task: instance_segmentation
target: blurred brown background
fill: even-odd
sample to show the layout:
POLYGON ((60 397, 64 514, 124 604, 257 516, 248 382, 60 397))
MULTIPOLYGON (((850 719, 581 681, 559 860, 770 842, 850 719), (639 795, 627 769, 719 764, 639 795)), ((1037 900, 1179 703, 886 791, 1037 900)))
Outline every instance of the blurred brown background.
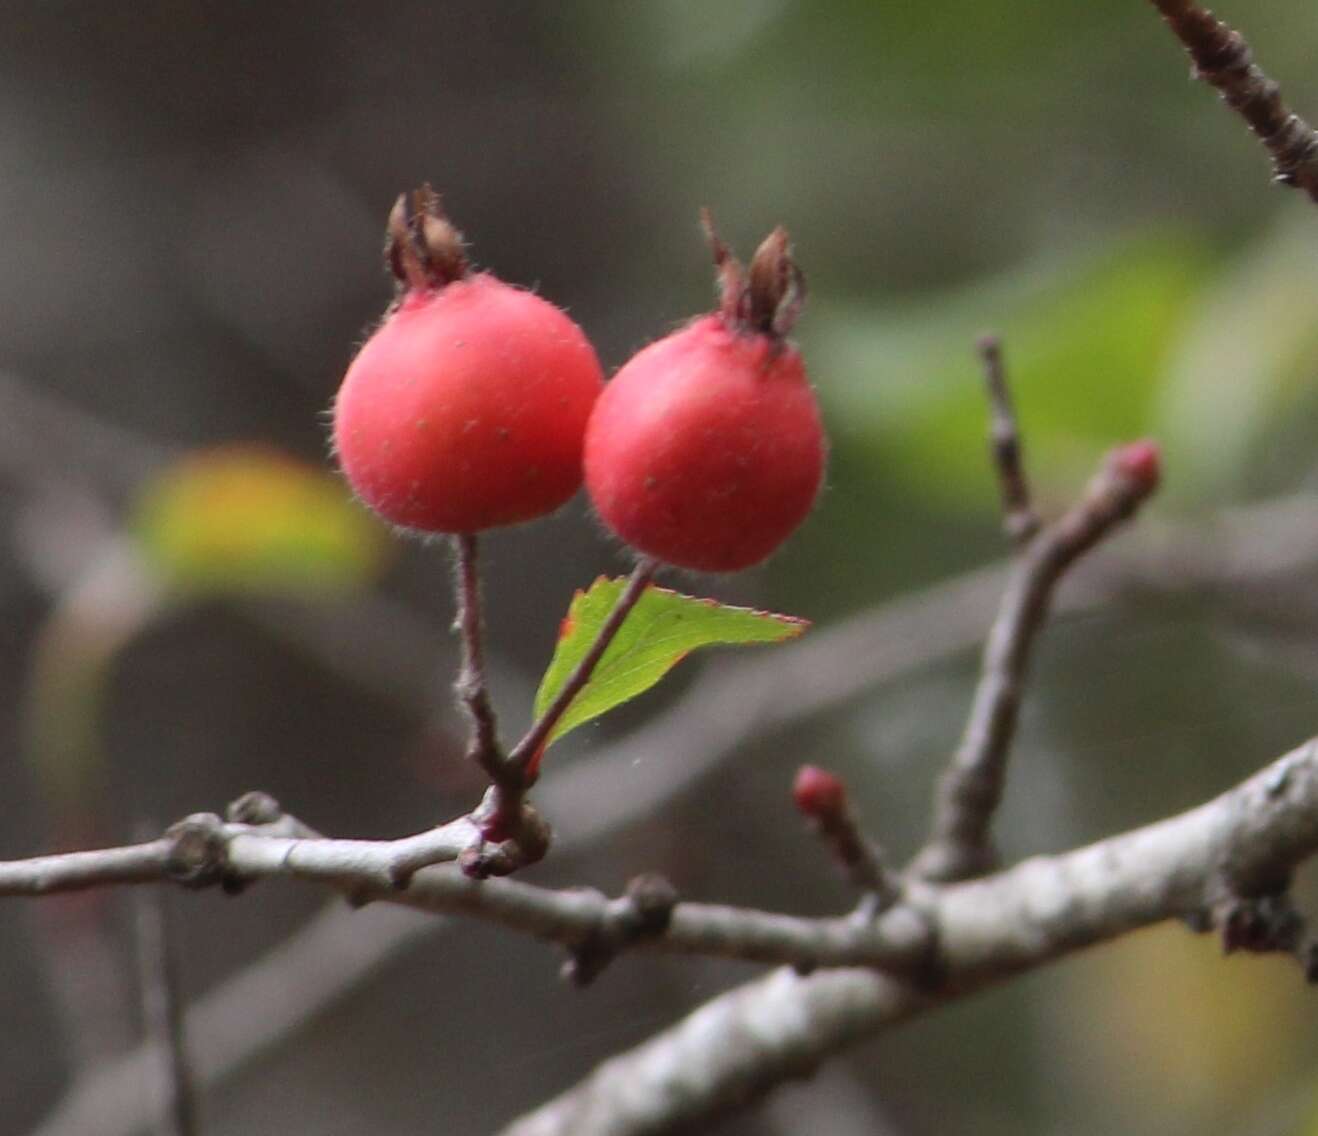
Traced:
MULTIPOLYGON (((710 269, 695 217, 708 204, 743 253, 776 222, 789 225, 812 289, 799 334, 832 426, 832 472, 819 509, 786 552, 745 578, 679 580, 680 586, 829 623, 1001 555, 972 339, 985 326, 1003 331, 1039 498, 1058 507, 1112 442, 1151 432, 1165 443, 1168 484, 1149 525, 1204 525, 1224 507, 1318 491, 1314 213, 1268 183, 1264 156, 1207 90, 1189 83, 1181 52, 1146 4, 700 0, 414 3, 133 3, 7 0, 0 10, 0 593, 4 608, 0 857, 128 837, 141 817, 159 825, 262 786, 315 827, 341 836, 401 835, 470 806, 480 785, 459 760, 445 688, 455 659, 444 549, 388 539, 326 489, 325 411, 353 350, 390 295, 378 256, 383 217, 399 190, 432 180, 481 264, 570 308, 609 366, 711 301, 710 269), (257 442, 311 466, 289 468, 262 451, 213 448, 257 442)), ((894 1032, 720 1132, 1302 1133, 1318 1130, 1318 1005, 1283 961, 1221 960, 1213 942, 1164 927, 894 1032)), ((627 958, 584 993, 560 985, 552 950, 466 922, 419 935, 298 1030, 206 1091, 205 1133, 484 1133, 751 971, 690 959, 627 958)), ((1309 567, 1226 589, 1146 594, 1056 624, 1043 640, 1000 834, 1011 856, 1064 847, 1192 805, 1315 731, 1318 613, 1309 567)), ((539 866, 528 879, 617 889, 637 870, 663 869, 687 896, 816 913, 839 910, 849 897, 792 813, 786 787, 805 759, 846 772, 871 824, 897 856, 919 842, 932 777, 957 736, 975 669, 965 650, 761 735, 643 819, 539 866)), ((71 1082, 137 1038, 129 899, 110 895, 82 903, 0 905, 0 1134, 36 1131, 71 1082)), ((489 631, 506 733, 521 727, 571 589, 626 565, 576 502, 562 516, 487 540, 489 631)), ((173 895, 189 996, 203 997, 315 915, 322 898, 303 887, 262 886, 241 897, 173 895)), ((1296 0, 1259 0, 1221 13, 1241 26, 1296 106, 1318 112, 1318 12, 1296 0)), ((589 759, 739 659, 727 653, 689 662, 667 686, 555 750, 551 765, 589 759)), ((556 826, 564 839, 628 785, 624 769, 595 802, 587 779, 556 826)), ((681 758, 658 743, 635 757, 638 778, 681 758)), ((1265 531, 1258 559, 1297 535, 1285 524, 1265 531)), ((369 943, 377 912, 352 923, 369 943)))

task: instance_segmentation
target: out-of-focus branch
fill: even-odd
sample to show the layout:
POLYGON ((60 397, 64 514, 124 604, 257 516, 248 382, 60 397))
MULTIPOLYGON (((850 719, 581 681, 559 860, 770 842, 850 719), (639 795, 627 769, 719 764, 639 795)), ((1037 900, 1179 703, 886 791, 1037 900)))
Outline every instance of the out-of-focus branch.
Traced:
POLYGON ((160 1110, 160 1136, 196 1136, 199 1130, 191 1064, 187 1052, 176 946, 164 891, 159 888, 140 888, 135 893, 137 944, 144 1022, 147 1036, 160 1059, 155 1083, 159 1086, 160 1110))
POLYGON ((990 448, 1001 491, 1004 528, 1008 537, 1018 545, 1027 542, 1039 528, 1040 520, 1032 505, 1027 479, 1024 472, 1020 437, 1004 366, 1001 343, 997 336, 987 335, 979 340, 978 349, 982 361, 990 411, 990 448))
MULTIPOLYGON (((383 904, 358 913, 336 901, 281 943, 195 1002, 184 1017, 198 1087, 225 1079, 268 1052, 343 995, 444 923, 442 919, 383 904)), ((137 1136, 149 1122, 150 1103, 141 1090, 162 1057, 154 1044, 147 1044, 79 1076, 49 1114, 29 1136, 137 1136)))
POLYGON ((1138 508, 1157 486, 1157 452, 1149 442, 1137 442, 1113 451, 1089 485, 1080 502, 1029 542, 1009 581, 985 649, 982 672, 962 740, 938 787, 931 837, 913 865, 920 876, 944 881, 964 879, 987 871, 995 862, 989 831, 993 814, 1003 794, 1007 758, 1014 735, 1031 648, 1046 619, 1054 589, 1067 569, 1138 508))
POLYGON ((861 1080, 858 1070, 844 1068, 837 1062, 823 1068, 794 1094, 787 1088, 769 1098, 759 1116, 765 1127, 765 1136, 799 1136, 803 1132, 819 1131, 831 1136, 902 1136, 903 1130, 874 1097, 873 1091, 861 1080))
POLYGON ((1318 136, 1310 125, 1283 102, 1278 84, 1269 78, 1253 60, 1251 49, 1243 36, 1192 0, 1151 0, 1194 62, 1194 74, 1217 89, 1224 101, 1246 121, 1273 159, 1274 175, 1277 181, 1303 190, 1318 203, 1318 136))
MULTIPOLYGON (((601 1065, 576 1087, 511 1124, 502 1136, 657 1136, 702 1125, 791 1078, 806 1075, 827 1056, 922 1011, 1143 926, 1178 917, 1228 932, 1234 906, 1275 907, 1291 868, 1318 850, 1318 739, 1313 739, 1219 798, 1179 816, 1061 855, 1039 857, 985 879, 929 889, 921 901, 936 930, 935 985, 854 968, 825 971, 805 977, 784 969, 709 1001, 672 1028, 601 1065)), ((1282 949, 1282 943, 1258 943, 1258 949, 1282 949)))

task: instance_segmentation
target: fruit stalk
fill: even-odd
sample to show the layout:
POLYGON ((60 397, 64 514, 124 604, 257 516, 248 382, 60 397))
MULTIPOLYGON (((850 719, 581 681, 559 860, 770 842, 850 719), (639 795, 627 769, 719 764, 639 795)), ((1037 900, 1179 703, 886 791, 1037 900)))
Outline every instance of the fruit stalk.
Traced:
POLYGON ((454 629, 460 636, 462 647, 461 665, 454 689, 470 720, 471 730, 466 757, 479 765, 496 784, 506 775, 497 734, 497 719, 489 696, 483 647, 483 620, 478 562, 478 542, 475 533, 453 535, 456 614, 454 629))

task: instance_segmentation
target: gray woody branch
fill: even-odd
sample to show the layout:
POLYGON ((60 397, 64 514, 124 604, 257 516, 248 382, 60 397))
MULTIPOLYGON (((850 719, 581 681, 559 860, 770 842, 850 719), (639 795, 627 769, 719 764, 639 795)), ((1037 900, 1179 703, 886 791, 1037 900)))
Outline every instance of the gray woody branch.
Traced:
POLYGON ((176 824, 160 839, 126 847, 64 854, 0 863, 0 896, 35 896, 108 885, 172 881, 188 887, 223 886, 232 891, 264 878, 295 878, 328 884, 356 902, 389 901, 436 913, 461 912, 563 945, 589 961, 576 976, 587 981, 614 954, 633 944, 672 953, 706 955, 804 967, 858 965, 907 970, 918 968, 929 946, 928 928, 914 911, 898 907, 877 921, 848 917, 812 919, 712 904, 678 903, 670 891, 666 903, 650 879, 614 900, 590 889, 555 890, 506 879, 475 880, 452 864, 433 864, 410 875, 406 889, 394 883, 398 856, 423 846, 429 859, 458 859, 466 848, 472 822, 465 817, 427 833, 397 841, 332 840, 315 835, 286 815, 262 825, 227 822, 212 814, 196 814, 176 824))
MULTIPOLYGON (((719 998, 638 1049, 604 1064, 583 1085, 513 1125, 508 1136, 613 1136, 668 1131, 718 1113, 809 1069, 826 1055, 907 1016, 1137 927, 1176 917, 1221 929, 1229 946, 1258 950, 1300 950, 1311 969, 1313 952, 1297 940, 1293 919, 1286 918, 1276 939, 1266 934, 1271 917, 1286 909, 1284 891, 1293 867, 1318 848, 1318 746, 1317 740, 1286 756, 1239 787, 1194 811, 1067 854, 1036 858, 986 879, 945 886, 911 885, 902 901, 877 920, 810 920, 697 904, 677 904, 665 929, 643 942, 661 949, 770 961, 781 958, 844 967, 803 978, 783 971, 719 998)), ((0 865, 0 893, 30 895, 75 888, 172 879, 195 886, 285 875, 323 881, 363 898, 391 899, 428 910, 463 911, 576 947, 633 918, 629 897, 611 901, 591 892, 555 892, 504 879, 475 881, 450 866, 420 870, 406 891, 394 889, 387 875, 390 842, 337 841, 314 837, 287 816, 261 826, 230 823, 203 814, 183 821, 161 839, 126 848, 46 857, 0 865)))
MULTIPOLYGON (((931 922, 937 949, 924 982, 851 967, 804 976, 782 969, 714 999, 669 1030, 606 1062, 572 1090, 508 1126, 503 1136, 633 1136, 683 1130, 736 1108, 789 1078, 807 1075, 827 1056, 925 1010, 1137 928, 1176 917, 1229 932, 1247 911, 1263 922, 1294 866, 1318 850, 1318 739, 1314 739, 1224 795, 1179 816, 1065 854, 1034 858, 989 878, 926 890, 915 902, 931 922)), ((1259 949, 1289 949, 1288 943, 1259 941, 1229 944, 1259 949)))

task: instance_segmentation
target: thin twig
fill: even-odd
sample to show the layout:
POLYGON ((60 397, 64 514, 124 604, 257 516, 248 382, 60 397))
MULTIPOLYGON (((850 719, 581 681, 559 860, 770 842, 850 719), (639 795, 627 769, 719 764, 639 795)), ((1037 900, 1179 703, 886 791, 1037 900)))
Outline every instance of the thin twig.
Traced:
POLYGON ((996 863, 989 832, 992 818, 1003 792, 1007 759, 1015 731, 1031 649, 1047 615, 1053 591, 1064 573, 1077 559, 1134 512, 1157 486, 1157 453, 1150 443, 1135 443, 1112 452, 1089 485, 1082 500, 1056 522, 1042 530, 1025 549, 1010 578, 985 649, 981 676, 961 742, 938 787, 931 836, 912 867, 920 877, 945 881, 963 879, 988 871, 996 863))
POLYGON ((1224 101, 1246 121, 1273 158, 1275 181, 1304 190, 1314 202, 1318 202, 1318 135, 1306 121, 1291 111, 1281 98, 1279 86, 1255 64, 1247 40, 1193 0, 1151 0, 1193 60, 1196 76, 1218 89, 1224 101))
POLYGON ((1032 505, 1030 493, 1022 462, 1022 447, 1004 365, 1000 340, 996 336, 988 335, 981 338, 977 346, 983 366, 990 409, 990 443, 992 460, 997 473, 1001 492, 1004 528, 1009 539, 1020 546, 1029 540, 1039 528, 1040 520, 1032 505))
POLYGON ((161 1110, 159 1131, 162 1136, 197 1136, 199 1129, 193 1076, 187 1051, 176 946, 165 893, 161 887, 138 889, 135 905, 139 967, 145 1031, 160 1059, 159 1076, 161 1110))
POLYGON ((533 780, 540 751, 564 714, 590 679, 596 667, 628 616, 642 596, 656 572, 659 564, 647 557, 641 557, 637 562, 622 593, 600 629, 593 643, 551 703, 509 755, 507 764, 521 770, 533 780))
MULTIPOLYGON (((185 1024, 198 1087, 218 1085, 297 1035, 327 1008, 447 922, 442 919, 390 905, 379 905, 361 913, 332 901, 297 931, 195 1000, 188 1008, 185 1024)), ((150 1108, 141 1086, 161 1059, 154 1043, 147 1043, 78 1075, 29 1136, 138 1136, 150 1122, 150 1108)))
POLYGON ((471 734, 467 756, 479 765, 494 783, 499 784, 506 773, 497 735, 496 716, 489 696, 483 645, 483 624, 477 538, 474 533, 454 534, 456 611, 455 628, 461 637, 462 651, 460 670, 454 687, 471 721, 471 734))
POLYGON ((799 770, 793 785, 793 797, 798 809, 810 821, 851 883, 863 896, 858 912, 865 918, 875 918, 899 900, 902 893, 901 879, 888 865, 882 849, 861 831, 844 782, 835 775, 819 767, 807 765, 799 770))

